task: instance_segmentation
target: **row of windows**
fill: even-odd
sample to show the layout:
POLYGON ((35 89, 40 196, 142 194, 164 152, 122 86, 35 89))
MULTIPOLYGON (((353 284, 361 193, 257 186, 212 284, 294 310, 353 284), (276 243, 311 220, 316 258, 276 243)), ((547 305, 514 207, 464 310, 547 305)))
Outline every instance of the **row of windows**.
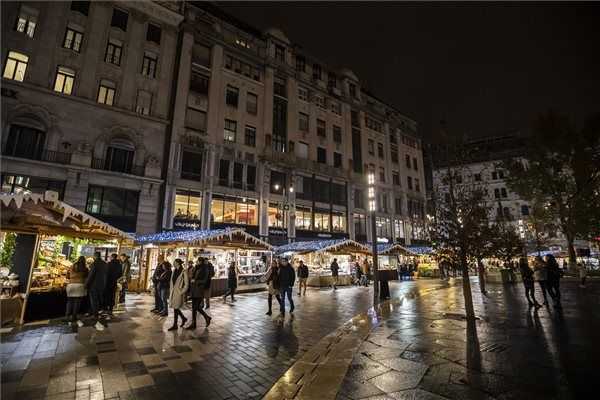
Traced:
MULTIPOLYGON (((418 161, 416 157, 412 157, 412 164, 410 155, 407 154, 405 155, 406 165, 408 169, 413 169, 418 172, 418 161)), ((390 149, 391 158, 392 162, 397 163, 399 162, 398 155, 398 150, 397 145, 391 144, 390 149)), ((384 144, 378 141, 377 146, 377 156, 381 159, 385 159, 385 155, 384 144)), ((373 139, 368 139, 367 146, 368 153, 373 156, 375 156, 375 143, 373 139)))
MULTIPOLYGON (((228 119, 225 119, 224 124, 224 134, 223 138, 226 143, 237 143, 237 121, 228 119)), ((244 145, 252 147, 256 147, 256 128, 250 125, 246 125, 244 132, 244 145)))
MULTIPOLYGON (((13 51, 9 51, 3 73, 3 78, 19 81, 23 81, 25 75, 29 57, 21 53, 13 51)), ((73 94, 73 89, 76 76, 75 70, 64 66, 58 66, 57 69, 53 87, 53 91, 67 95, 73 94)), ((99 84, 97 98, 97 103, 111 106, 114 105, 116 90, 116 84, 112 81, 102 79, 99 84)), ((152 94, 146 91, 140 90, 138 92, 135 110, 138 114, 145 115, 149 115, 152 101, 152 94)))
MULTIPOLYGON (((229 106, 236 108, 238 107, 239 99, 239 89, 231 85, 227 85, 226 90, 225 102, 229 106)), ((258 111, 258 96, 251 92, 246 92, 246 112, 252 115, 257 115, 258 111)))
POLYGON ((249 78, 259 82, 261 81, 261 75, 259 69, 241 60, 230 55, 226 54, 225 57, 225 68, 227 69, 243 75, 249 78))
MULTIPOLYGON (((309 132, 310 126, 310 115, 300 112, 299 114, 298 125, 299 130, 303 132, 309 132)), ((316 122, 317 135, 320 137, 327 137, 327 132, 326 121, 321 119, 317 119, 316 122)), ((334 124, 332 127, 332 134, 334 142, 338 143, 342 143, 342 131, 341 127, 334 124)))
MULTIPOLYGON (((341 115, 342 111, 341 104, 337 102, 330 99, 326 99, 323 95, 317 94, 313 95, 316 106, 324 110, 329 110, 337 115, 341 115)), ((298 99, 305 102, 309 102, 310 100, 309 90, 303 87, 298 87, 298 99)))

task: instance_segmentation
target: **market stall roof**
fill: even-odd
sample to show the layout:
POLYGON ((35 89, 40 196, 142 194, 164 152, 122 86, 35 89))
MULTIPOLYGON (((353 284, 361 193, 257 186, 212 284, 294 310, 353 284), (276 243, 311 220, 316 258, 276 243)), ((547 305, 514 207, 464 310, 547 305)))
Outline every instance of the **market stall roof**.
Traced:
POLYGON ((225 229, 203 230, 167 231, 152 234, 136 236, 135 242, 140 245, 151 244, 161 246, 181 246, 202 247, 206 246, 219 247, 240 247, 252 249, 271 250, 272 246, 267 242, 253 236, 240 228, 223 228, 225 229))
POLYGON ((397 243, 392 243, 390 244, 386 243, 384 244, 378 244, 378 254, 383 255, 395 255, 399 254, 408 255, 413 255, 415 254, 405 247, 397 243))
POLYGON ((12 194, 0 193, 1 213, 0 230, 35 234, 60 235, 101 240, 118 239, 128 242, 133 240, 132 236, 73 207, 58 199, 58 193, 53 191, 47 191, 43 194, 31 193, 16 193, 12 194))
POLYGON ((314 252, 327 252, 340 254, 353 253, 363 253, 367 254, 370 253, 370 249, 366 246, 358 242, 348 239, 333 239, 331 240, 303 241, 291 243, 277 247, 275 251, 276 254, 291 253, 304 254, 314 252))
POLYGON ((407 248, 410 252, 415 254, 416 255, 429 255, 433 253, 433 248, 429 246, 408 246, 407 248))

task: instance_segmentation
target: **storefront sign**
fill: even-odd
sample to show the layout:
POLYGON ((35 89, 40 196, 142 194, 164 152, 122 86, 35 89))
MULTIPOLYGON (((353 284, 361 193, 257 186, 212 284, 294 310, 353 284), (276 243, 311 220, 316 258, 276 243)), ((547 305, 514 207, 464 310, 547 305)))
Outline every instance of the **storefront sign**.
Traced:
POLYGON ((179 229, 183 230, 190 229, 200 229, 201 226, 199 220, 198 222, 182 220, 174 220, 173 225, 174 229, 179 230, 179 229))
POLYGON ((285 235, 287 234, 287 230, 283 229, 275 228, 269 228, 269 235, 285 235))

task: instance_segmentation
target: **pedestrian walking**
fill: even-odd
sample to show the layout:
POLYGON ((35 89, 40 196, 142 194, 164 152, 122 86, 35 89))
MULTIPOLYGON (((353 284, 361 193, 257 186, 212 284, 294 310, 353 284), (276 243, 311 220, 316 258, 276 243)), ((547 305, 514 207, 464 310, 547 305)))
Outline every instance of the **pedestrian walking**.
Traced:
POLYGON ((164 317, 168 316, 168 302, 170 295, 170 283, 172 275, 172 266, 168 261, 164 260, 162 266, 163 271, 158 280, 158 285, 161 304, 161 307, 158 313, 159 315, 164 317))
POLYGON ((73 263, 67 274, 67 277, 69 282, 66 287, 67 301, 65 316, 69 325, 76 324, 80 327, 84 326, 83 323, 78 317, 79 310, 83 299, 87 295, 85 284, 89 272, 87 268, 85 257, 80 256, 77 261, 73 263))
POLYGON ((94 261, 93 261, 87 278, 85 282, 85 286, 89 296, 91 313, 96 322, 94 326, 97 330, 101 331, 105 329, 100 320, 100 311, 102 304, 102 300, 104 293, 106 284, 107 272, 107 264, 101 258, 100 252, 94 252, 94 261))
POLYGON ((162 300, 160 294, 160 288, 159 281, 160 283, 160 278, 165 271, 164 264, 165 261, 163 256, 159 255, 158 259, 158 263, 154 270, 152 277, 153 289, 154 289, 155 305, 154 309, 150 311, 156 313, 161 313, 162 309, 162 300))
POLYGON ((361 282, 363 274, 362 273, 362 269, 358 261, 355 264, 355 273, 356 285, 360 285, 362 284, 361 282))
POLYGON ((363 268, 362 273, 362 284, 366 287, 370 286, 369 285, 369 281, 370 267, 368 262, 365 257, 362 267, 363 268))
POLYGON ((106 284, 104 294, 104 303, 106 315, 106 319, 109 320, 113 317, 113 309, 115 304, 115 300, 118 280, 122 277, 122 267, 117 255, 113 253, 109 262, 107 265, 107 269, 106 284))
POLYGON ((525 294, 528 301, 530 307, 534 307, 538 308, 542 306, 536 301, 534 293, 534 273, 529 266, 526 258, 522 256, 519 260, 519 268, 525 289, 525 294))
POLYGON ((538 282, 544 299, 543 305, 548 305, 547 296, 547 269, 545 264, 543 260, 540 256, 536 256, 534 262, 534 280, 538 282))
POLYGON ((578 263, 578 267, 580 280, 580 284, 579 287, 581 288, 586 288, 587 268, 585 264, 586 263, 578 263))
POLYGON ((125 298, 128 287, 128 284, 131 279, 131 264, 129 258, 126 254, 122 253, 120 256, 120 259, 122 267, 122 275, 118 282, 121 284, 121 292, 119 298, 119 303, 125 303, 125 298))
POLYGON ((337 262, 337 258, 334 258, 330 266, 331 271, 332 275, 332 286, 334 290, 337 290, 337 285, 339 281, 339 266, 337 262))
POLYGON ((295 281, 295 272, 294 270, 286 258, 282 258, 279 267, 279 277, 280 295, 281 299, 280 306, 281 315, 284 316, 285 314, 285 298, 287 295, 290 305, 290 313, 293 313, 294 309, 294 304, 292 296, 293 288, 295 281))
POLYGON ((561 302, 560 281, 562 273, 558 264, 555 258, 552 254, 547 254, 545 257, 545 262, 547 267, 548 275, 547 285, 549 294, 550 294, 554 301, 554 306, 557 308, 561 308, 561 302))
POLYGON ((187 321, 187 319, 182 312, 181 308, 185 303, 185 298, 189 285, 188 275, 187 274, 183 267, 183 261, 179 258, 174 260, 173 268, 169 282, 170 284, 169 303, 173 309, 174 313, 173 325, 167 330, 172 331, 178 329, 178 322, 179 316, 182 320, 181 323, 181 327, 183 327, 187 321))
POLYGON ((273 260, 269 269, 266 275, 266 282, 268 286, 268 310, 266 315, 272 315, 272 300, 274 296, 281 307, 280 286, 279 281, 279 267, 276 261, 273 260))
POLYGON ((227 302, 226 301, 227 296, 231 295, 231 301, 234 302, 236 301, 234 297, 238 284, 238 279, 239 271, 235 262, 231 262, 228 268, 228 279, 227 277, 228 288, 227 292, 223 296, 223 302, 227 302))
POLYGON ((299 261, 298 272, 299 283, 298 290, 298 294, 299 296, 304 295, 306 295, 307 284, 307 280, 309 276, 309 271, 308 267, 304 264, 302 260, 299 261))
POLYGON ((210 271, 208 265, 203 258, 199 258, 196 264, 190 268, 189 294, 192 301, 192 322, 186 329, 192 330, 196 329, 196 317, 199 312, 205 319, 206 327, 210 325, 211 318, 204 310, 204 293, 207 289, 207 285, 209 280, 210 271))
POLYGON ((209 309, 210 307, 211 291, 212 291, 211 286, 212 288, 212 280, 215 276, 215 269, 213 265, 208 259, 204 258, 203 257, 203 262, 207 265, 209 272, 209 276, 207 284, 206 289, 204 292, 204 299, 205 309, 209 309))

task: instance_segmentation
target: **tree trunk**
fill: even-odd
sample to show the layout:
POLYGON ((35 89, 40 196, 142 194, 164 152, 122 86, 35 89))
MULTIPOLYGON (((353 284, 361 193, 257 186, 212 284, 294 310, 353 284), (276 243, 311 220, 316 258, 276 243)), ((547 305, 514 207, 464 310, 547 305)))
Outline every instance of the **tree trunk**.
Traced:
POLYGON ((481 293, 486 294, 486 285, 485 280, 484 267, 482 261, 479 259, 477 259, 477 266, 478 270, 479 282, 481 293))
POLYGON ((576 271, 577 260, 576 259, 576 254, 574 246, 574 238, 570 235, 566 235, 567 239, 568 247, 569 259, 569 263, 568 267, 569 271, 576 271))
POLYGON ((473 304, 472 295, 469 277, 469 271, 468 267, 466 254, 463 252, 461 252, 460 257, 461 262, 462 276, 463 294, 465 302, 465 311, 467 320, 475 320, 475 316, 473 304))

